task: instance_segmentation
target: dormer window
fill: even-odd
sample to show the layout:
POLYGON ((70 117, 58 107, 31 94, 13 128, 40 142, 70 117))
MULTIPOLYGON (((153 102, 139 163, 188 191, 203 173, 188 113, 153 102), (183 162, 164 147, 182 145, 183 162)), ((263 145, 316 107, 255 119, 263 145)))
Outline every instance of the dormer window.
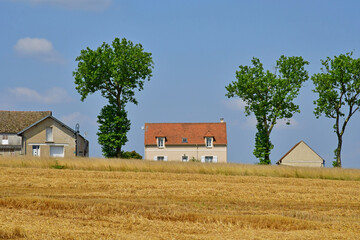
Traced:
POLYGON ((165 138, 163 137, 159 137, 158 136, 157 141, 158 148, 164 148, 165 142, 165 138))
POLYGON ((182 143, 188 143, 188 139, 186 138, 182 138, 182 143))
POLYGON ((206 137, 205 140, 206 147, 211 148, 213 145, 213 137, 206 137))

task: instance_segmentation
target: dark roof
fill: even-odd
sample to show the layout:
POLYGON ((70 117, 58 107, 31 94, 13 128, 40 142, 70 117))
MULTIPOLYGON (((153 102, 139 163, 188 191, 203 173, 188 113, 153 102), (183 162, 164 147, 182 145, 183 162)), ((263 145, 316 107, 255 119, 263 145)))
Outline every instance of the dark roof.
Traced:
POLYGON ((311 147, 302 140, 301 141, 294 145, 282 158, 278 160, 276 164, 280 164, 285 157, 291 152, 302 142, 317 155, 322 159, 324 160, 321 156, 316 153, 311 147))
POLYGON ((27 127, 40 120, 47 116, 52 115, 52 111, 0 111, 0 133, 17 133, 27 127))
POLYGON ((144 141, 145 145, 157 145, 156 137, 166 137, 166 145, 184 145, 205 144, 204 137, 208 136, 214 137, 213 145, 222 145, 227 144, 226 124, 224 121, 219 123, 145 123, 145 137, 144 141), (187 143, 182 142, 182 138, 186 138, 188 139, 187 143))

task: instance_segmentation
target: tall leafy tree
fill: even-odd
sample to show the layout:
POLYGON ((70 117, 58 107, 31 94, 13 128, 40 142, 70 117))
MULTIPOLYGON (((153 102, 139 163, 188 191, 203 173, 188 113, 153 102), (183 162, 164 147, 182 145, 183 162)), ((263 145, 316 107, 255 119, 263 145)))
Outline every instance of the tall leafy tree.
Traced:
POLYGON ((290 124, 290 120, 295 112, 300 112, 299 107, 293 101, 298 95, 303 82, 309 78, 308 73, 304 68, 309 63, 301 57, 290 57, 282 56, 277 60, 275 68, 276 70, 274 74, 267 70, 265 71, 263 65, 257 57, 252 59, 252 66, 239 66, 239 70, 235 72, 237 80, 226 86, 227 93, 226 96, 230 98, 237 96, 241 98, 246 103, 245 110, 245 115, 248 116, 253 112, 257 121, 257 131, 255 139, 255 148, 253 153, 259 160, 261 164, 270 164, 270 153, 273 146, 270 140, 270 135, 274 127, 279 119, 287 119, 287 124, 290 124))
POLYGON ((317 73, 312 76, 312 80, 315 86, 314 92, 318 94, 318 99, 313 103, 316 104, 314 114, 318 119, 323 113, 326 117, 335 119, 335 123, 333 127, 338 139, 337 147, 334 152, 335 154, 335 160, 332 164, 336 167, 341 167, 341 152, 343 140, 343 135, 350 118, 360 109, 360 58, 356 59, 352 57, 353 53, 351 51, 350 53, 342 54, 333 58, 328 57, 324 60, 320 60, 323 66, 321 69, 322 73, 317 73))
POLYGON ((109 127, 113 132, 108 132, 101 129, 107 129, 107 125, 111 125, 109 121, 114 116, 107 116, 107 114, 112 114, 117 117, 117 124, 126 123, 125 119, 126 115, 125 107, 128 102, 138 103, 135 97, 135 90, 143 91, 144 82, 152 77, 153 62, 151 53, 145 52, 141 44, 133 44, 130 40, 115 38, 111 45, 104 43, 94 51, 88 47, 81 51, 80 55, 76 59, 78 63, 77 69, 72 73, 75 78, 76 89, 81 96, 81 100, 84 101, 88 95, 99 91, 103 97, 107 98, 109 102, 109 106, 104 107, 98 118, 100 124, 100 128, 98 133, 99 139, 99 143, 102 144, 105 156, 113 156, 115 151, 115 157, 121 157, 121 147, 125 144, 127 140, 124 136, 130 128, 130 123, 124 127, 109 127), (110 139, 111 144, 108 143, 110 139))

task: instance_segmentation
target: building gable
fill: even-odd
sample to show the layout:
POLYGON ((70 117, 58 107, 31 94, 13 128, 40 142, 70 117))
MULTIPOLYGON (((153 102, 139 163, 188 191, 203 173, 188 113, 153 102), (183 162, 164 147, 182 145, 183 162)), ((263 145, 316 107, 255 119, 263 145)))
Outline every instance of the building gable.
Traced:
POLYGON ((49 142, 58 142, 59 138, 60 140, 61 138, 63 143, 65 139, 68 139, 64 142, 72 141, 75 137, 75 131, 68 127, 65 127, 64 124, 57 120, 53 117, 46 117, 26 128, 17 134, 24 136, 28 139, 38 135, 37 138, 41 141, 46 141, 46 134, 47 128, 51 128, 51 135, 53 135, 52 139, 54 139, 49 142))
POLYGON ((17 133, 20 135, 29 130, 33 128, 43 122, 47 120, 51 120, 56 123, 59 127, 60 128, 64 128, 63 132, 66 128, 66 131, 71 132, 73 134, 75 134, 75 131, 71 128, 69 127, 65 124, 56 118, 50 115, 47 116, 30 125, 23 129, 19 132, 17 133))
POLYGON ((305 165, 307 163, 323 163, 324 161, 318 154, 303 141, 300 141, 300 142, 294 145, 277 163, 278 164, 293 163, 301 164, 305 165))

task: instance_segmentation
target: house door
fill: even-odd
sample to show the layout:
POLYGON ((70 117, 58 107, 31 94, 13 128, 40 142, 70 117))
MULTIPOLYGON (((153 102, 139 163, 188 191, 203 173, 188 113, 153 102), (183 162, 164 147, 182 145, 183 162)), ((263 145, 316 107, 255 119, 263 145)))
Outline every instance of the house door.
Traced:
POLYGON ((40 146, 38 145, 33 145, 32 148, 32 155, 35 156, 40 156, 40 146))

